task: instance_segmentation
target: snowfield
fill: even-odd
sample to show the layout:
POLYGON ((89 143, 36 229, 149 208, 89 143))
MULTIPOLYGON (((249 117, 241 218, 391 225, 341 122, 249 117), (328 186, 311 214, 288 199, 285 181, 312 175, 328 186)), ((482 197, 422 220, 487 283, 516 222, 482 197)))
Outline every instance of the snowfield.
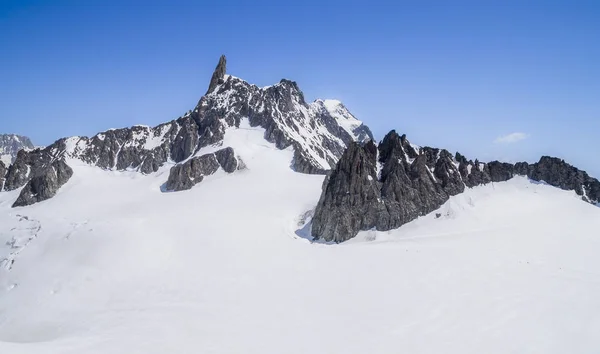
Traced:
POLYGON ((345 244, 331 245, 308 242, 302 216, 316 206, 324 176, 296 174, 289 167, 293 151, 279 150, 263 139, 264 130, 246 125, 228 131, 223 146, 232 146, 247 166, 246 170, 212 175, 187 192, 162 193, 160 187, 167 180, 169 165, 149 177, 133 172, 106 171, 70 160, 74 175, 53 199, 27 207, 10 209, 19 192, 0 192, 0 353, 103 353, 460 353, 598 353, 600 339, 600 208, 583 202, 575 194, 521 178, 471 189, 451 199, 437 211, 391 232, 366 231, 345 244))

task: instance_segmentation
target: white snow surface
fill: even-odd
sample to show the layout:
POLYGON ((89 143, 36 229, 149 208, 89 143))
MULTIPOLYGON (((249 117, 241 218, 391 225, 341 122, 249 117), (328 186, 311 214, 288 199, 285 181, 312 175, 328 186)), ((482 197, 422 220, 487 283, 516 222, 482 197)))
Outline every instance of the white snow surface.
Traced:
POLYGON ((2 161, 3 162, 5 166, 9 166, 12 162, 12 156, 9 154, 1 154, 0 157, 0 161, 2 161))
POLYGON ((54 198, 29 207, 10 209, 19 191, 0 192, 0 260, 8 259, 13 267, 0 267, 0 353, 80 354, 85 353, 446 353, 596 353, 600 345, 600 208, 583 202, 575 194, 521 178, 471 189, 451 199, 437 211, 391 232, 367 231, 340 245, 314 244, 301 236, 307 228, 299 216, 308 215, 319 199, 323 176, 294 173, 289 167, 292 149, 279 150, 263 139, 264 130, 243 124, 240 129, 229 128, 223 145, 232 146, 246 164, 246 170, 211 175, 188 192, 161 193, 160 186, 166 181, 169 165, 152 175, 104 170, 70 160, 75 174, 54 198))

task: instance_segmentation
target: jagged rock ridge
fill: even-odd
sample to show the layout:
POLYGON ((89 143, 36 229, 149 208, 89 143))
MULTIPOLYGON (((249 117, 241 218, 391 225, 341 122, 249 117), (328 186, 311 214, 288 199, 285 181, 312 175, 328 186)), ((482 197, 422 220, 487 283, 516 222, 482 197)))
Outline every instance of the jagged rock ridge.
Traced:
POLYGON ((409 143, 405 135, 400 136, 394 131, 390 131, 377 148, 372 142, 366 144, 354 143, 350 145, 323 184, 323 190, 312 220, 312 233, 315 239, 337 242, 342 242, 354 237, 362 230, 376 229, 382 231, 391 230, 437 209, 452 196, 463 192, 465 188, 493 182, 507 181, 517 175, 524 175, 536 181, 542 181, 565 190, 574 190, 584 201, 596 204, 600 201, 600 182, 560 159, 544 156, 538 163, 530 164, 524 162, 513 164, 495 161, 488 163, 472 162, 457 152, 454 157, 447 150, 415 146, 409 143))
POLYGON ((235 156, 234 151, 230 146, 215 152, 194 157, 181 164, 174 166, 170 171, 169 177, 164 188, 168 191, 179 191, 191 189, 195 185, 203 180, 204 177, 216 173, 220 166, 226 173, 232 173, 239 169, 243 169, 244 165, 240 158, 235 156))
POLYGON ((57 192, 59 188, 67 182, 71 178, 73 171, 65 162, 62 158, 52 162, 48 167, 42 170, 30 180, 27 183, 20 193, 18 198, 13 205, 13 207, 24 206, 29 205, 52 198, 57 192))
MULTIPOLYGON (((195 108, 180 118, 155 127, 139 126, 105 131, 92 137, 74 137, 61 139, 46 148, 20 152, 12 165, 7 169, 3 189, 9 191, 22 187, 33 177, 43 173, 51 161, 58 159, 76 159, 104 169, 121 170, 135 170, 146 174, 155 172, 166 163, 181 164, 201 153, 201 149, 208 146, 221 144, 227 128, 239 127, 241 119, 248 119, 251 126, 259 126, 265 129, 265 139, 275 144, 278 149, 294 147, 294 156, 290 166, 296 171, 304 173, 323 173, 333 167, 349 143, 353 141, 363 142, 373 138, 370 130, 353 116, 340 102, 328 100, 318 100, 310 104, 305 102, 303 94, 295 82, 283 79, 278 84, 262 88, 235 77, 226 74, 226 58, 222 56, 212 76, 207 94, 201 98, 195 108)), ((180 170, 193 167, 191 162, 182 167, 172 167, 180 170)), ((187 176, 192 176, 194 171, 186 171, 187 176)))

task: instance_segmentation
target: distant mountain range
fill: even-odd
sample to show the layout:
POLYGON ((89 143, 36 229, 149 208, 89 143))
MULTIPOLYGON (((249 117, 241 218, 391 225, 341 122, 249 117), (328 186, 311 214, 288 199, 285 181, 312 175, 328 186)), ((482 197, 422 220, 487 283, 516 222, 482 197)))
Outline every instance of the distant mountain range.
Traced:
POLYGON ((19 150, 24 149, 33 149, 34 147, 31 141, 28 137, 12 134, 0 134, 0 159, 4 164, 6 166, 10 165, 16 157, 19 150))
MULTIPOLYGON (((138 126, 104 131, 89 137, 65 137, 44 148, 35 148, 22 137, 9 138, 10 165, 0 164, 0 353, 42 354, 289 353, 595 353, 600 347, 600 258, 600 207, 600 182, 558 158, 544 157, 534 163, 483 162, 443 149, 418 145, 392 129, 381 141, 375 141, 369 129, 336 100, 306 101, 296 82, 285 79, 263 88, 227 74, 225 57, 221 58, 205 93, 187 114, 154 127, 138 126)), ((233 19, 223 16, 223 26, 233 19)))
POLYGON ((71 163, 83 163, 107 170, 134 171, 144 174, 152 174, 167 166, 169 174, 161 188, 163 192, 189 190, 208 176, 221 171, 232 173, 247 166, 236 150, 226 144, 225 134, 228 129, 239 129, 242 121, 247 120, 250 126, 263 128, 265 142, 274 144, 277 149, 293 149, 293 159, 288 162, 293 171, 310 174, 327 174, 322 197, 313 217, 312 233, 315 238, 338 242, 354 237, 360 230, 388 230, 396 228, 438 208, 451 196, 462 193, 466 188, 507 180, 519 175, 577 193, 585 202, 600 203, 600 183, 586 173, 559 159, 546 156, 534 164, 523 162, 511 164, 494 161, 487 163, 467 159, 459 153, 453 154, 446 150, 415 145, 392 130, 377 146, 368 127, 352 115, 340 101, 317 99, 308 104, 296 82, 285 79, 276 84, 262 88, 226 73, 226 59, 223 55, 217 64, 206 93, 192 110, 181 117, 155 127, 141 126, 104 131, 92 137, 72 137, 60 139, 45 148, 34 149, 28 138, 8 135, 4 141, 4 150, 13 162, 9 169, 0 170, 0 181, 4 180, 3 191, 22 189, 13 206, 26 206, 51 198, 73 175, 71 163))

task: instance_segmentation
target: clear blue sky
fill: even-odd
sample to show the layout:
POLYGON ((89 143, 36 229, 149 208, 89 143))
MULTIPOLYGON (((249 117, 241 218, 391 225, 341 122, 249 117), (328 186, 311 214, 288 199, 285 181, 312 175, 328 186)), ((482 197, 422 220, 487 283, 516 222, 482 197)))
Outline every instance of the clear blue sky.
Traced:
POLYGON ((242 1, 172 2, 170 6, 147 2, 84 1, 19 1, 0 1, 0 131, 29 135, 36 144, 46 145, 63 136, 92 135, 101 130, 138 124, 154 125, 177 117, 193 107, 206 88, 220 53, 228 56, 228 72, 258 85, 269 85, 285 77, 297 81, 308 99, 338 98, 380 138, 392 128, 404 133, 416 144, 443 147, 485 160, 498 159, 535 161, 542 154, 559 156, 600 178, 600 1, 400 1, 396 3, 371 1, 242 1), (519 132, 509 142, 495 142, 499 137, 519 132))

